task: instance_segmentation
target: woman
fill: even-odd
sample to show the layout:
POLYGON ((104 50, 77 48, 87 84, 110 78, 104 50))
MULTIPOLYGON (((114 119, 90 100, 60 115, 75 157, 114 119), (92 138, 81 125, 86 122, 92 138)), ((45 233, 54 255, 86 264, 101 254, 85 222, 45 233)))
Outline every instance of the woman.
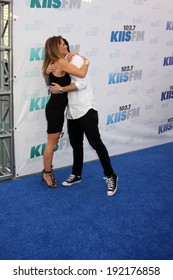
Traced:
POLYGON ((46 182, 47 186, 53 188, 57 187, 56 181, 53 175, 52 166, 53 156, 54 150, 59 140, 61 134, 64 121, 64 113, 67 103, 67 92, 62 92, 61 89, 59 91, 59 83, 63 86, 69 85, 71 81, 69 74, 82 78, 86 75, 88 68, 89 63, 88 59, 84 58, 84 63, 80 69, 75 66, 71 64, 66 60, 64 58, 68 52, 67 50, 67 46, 61 36, 55 36, 48 38, 45 44, 45 53, 42 70, 43 76, 48 84, 56 88, 58 83, 58 94, 52 94, 46 106, 45 115, 46 113, 48 139, 44 153, 43 160, 44 168, 42 172, 42 180, 46 182), (52 71, 48 77, 49 81, 47 81, 47 75, 46 71, 49 65, 50 70, 52 64, 52 71))

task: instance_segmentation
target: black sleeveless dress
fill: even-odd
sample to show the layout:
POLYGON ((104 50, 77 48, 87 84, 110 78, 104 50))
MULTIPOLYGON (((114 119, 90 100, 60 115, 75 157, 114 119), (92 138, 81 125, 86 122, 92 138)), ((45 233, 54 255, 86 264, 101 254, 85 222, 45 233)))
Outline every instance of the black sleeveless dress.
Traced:
MULTIPOLYGON (((67 104, 68 101, 67 96, 67 92, 62 93, 64 94, 51 94, 50 98, 46 106, 45 112, 47 121, 47 133, 50 134, 55 133, 62 132, 62 130, 64 122, 64 114, 67 104)), ((50 85, 52 82, 57 83, 62 86, 65 86, 70 84, 71 83, 71 79, 69 75, 69 74, 66 73, 65 75, 61 77, 57 77, 50 73, 49 76, 50 85)))

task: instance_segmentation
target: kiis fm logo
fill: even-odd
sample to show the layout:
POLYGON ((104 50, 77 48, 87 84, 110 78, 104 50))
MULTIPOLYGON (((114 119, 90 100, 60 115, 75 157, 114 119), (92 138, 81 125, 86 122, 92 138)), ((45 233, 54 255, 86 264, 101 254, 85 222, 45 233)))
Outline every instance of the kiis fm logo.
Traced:
MULTIPOLYGON (((44 48, 42 47, 38 47, 40 48, 31 48, 30 53, 30 61, 39 61, 44 59, 44 48)), ((73 52, 79 53, 80 46, 78 45, 70 45, 70 49, 72 53, 73 52)))
MULTIPOLYGON (((44 143, 45 144, 40 144, 36 146, 31 147, 30 154, 30 159, 37 157, 43 156, 45 148, 46 148, 46 144, 44 143)), ((59 142, 54 150, 54 152, 66 149, 70 146, 69 141, 69 137, 63 137, 63 133, 61 137, 59 140, 59 142)))
POLYGON ((136 25, 124 25, 124 30, 120 31, 112 31, 111 33, 110 42, 124 42, 135 41, 139 42, 140 41, 144 41, 145 31, 137 31, 136 29, 136 25))
POLYGON ((163 66, 172 66, 173 64, 173 56, 168 56, 170 57, 164 57, 163 66))
POLYGON ((31 0, 30 4, 30 8, 56 8, 54 9, 63 8, 68 8, 70 9, 75 8, 80 9, 81 5, 81 0, 31 0))
POLYGON ((161 134, 173 129, 173 117, 171 118, 169 118, 167 122, 167 123, 164 124, 159 126, 158 130, 158 134, 161 134))
POLYGON ((45 97, 39 98, 41 97, 31 99, 30 105, 30 109, 29 111, 31 112, 45 109, 47 103, 50 97, 51 96, 47 96, 45 97))
POLYGON ((173 30, 173 21, 167 21, 166 26, 166 30, 173 30))
POLYGON ((132 65, 130 66, 125 66, 121 67, 121 72, 118 72, 110 73, 109 76, 108 84, 113 84, 127 82, 138 80, 141 80, 142 78, 142 70, 133 70, 134 66, 132 65))
POLYGON ((161 94, 161 101, 166 101, 164 100, 172 99, 173 97, 173 85, 172 87, 171 85, 170 90, 166 91, 163 91, 161 94))
POLYGON ((107 119, 107 123, 105 124, 109 125, 123 121, 127 120, 131 118, 135 118, 139 117, 140 111, 140 107, 135 108, 131 108, 131 104, 127 104, 129 105, 121 106, 119 107, 119 111, 115 113, 109 114, 108 113, 107 119))

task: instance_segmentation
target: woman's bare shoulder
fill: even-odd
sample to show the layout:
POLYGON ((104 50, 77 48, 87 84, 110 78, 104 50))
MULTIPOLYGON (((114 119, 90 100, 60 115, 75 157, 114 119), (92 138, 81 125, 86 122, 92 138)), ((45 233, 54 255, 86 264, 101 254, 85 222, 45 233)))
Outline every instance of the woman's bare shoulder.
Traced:
POLYGON ((61 65, 66 65, 70 63, 66 62, 68 61, 63 58, 59 58, 61 59, 58 59, 57 63, 59 63, 61 65))

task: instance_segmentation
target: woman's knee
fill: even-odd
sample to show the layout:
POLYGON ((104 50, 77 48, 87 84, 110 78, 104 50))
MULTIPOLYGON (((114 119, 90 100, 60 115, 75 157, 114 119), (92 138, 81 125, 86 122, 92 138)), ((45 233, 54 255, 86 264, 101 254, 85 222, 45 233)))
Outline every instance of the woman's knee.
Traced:
POLYGON ((53 136, 51 134, 51 138, 49 135, 47 145, 48 146, 53 149, 55 149, 58 143, 59 143, 60 135, 61 134, 57 134, 53 136))

